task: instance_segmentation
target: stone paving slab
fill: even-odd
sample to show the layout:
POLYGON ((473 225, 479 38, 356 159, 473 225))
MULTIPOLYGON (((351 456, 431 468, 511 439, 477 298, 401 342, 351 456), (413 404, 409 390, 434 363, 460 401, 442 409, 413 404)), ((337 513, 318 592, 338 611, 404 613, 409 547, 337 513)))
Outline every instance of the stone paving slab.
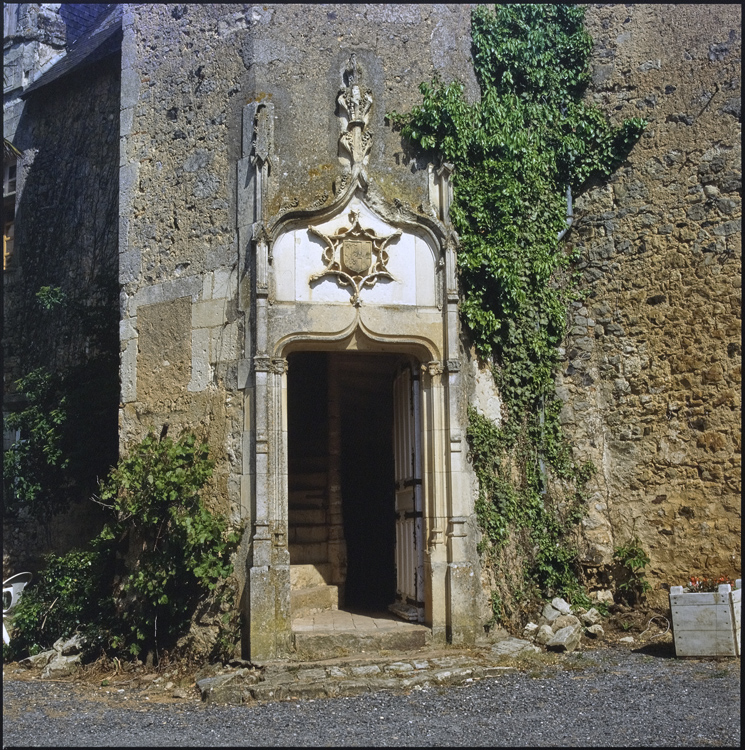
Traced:
POLYGON ((205 702, 235 704, 266 701, 351 696, 373 691, 421 689, 426 686, 458 685, 499 675, 514 667, 494 664, 494 659, 504 658, 490 648, 472 649, 449 654, 429 648, 413 653, 398 653, 385 656, 378 654, 365 658, 357 656, 344 659, 331 659, 324 662, 272 662, 256 668, 235 670, 231 673, 198 680, 197 685, 205 702))

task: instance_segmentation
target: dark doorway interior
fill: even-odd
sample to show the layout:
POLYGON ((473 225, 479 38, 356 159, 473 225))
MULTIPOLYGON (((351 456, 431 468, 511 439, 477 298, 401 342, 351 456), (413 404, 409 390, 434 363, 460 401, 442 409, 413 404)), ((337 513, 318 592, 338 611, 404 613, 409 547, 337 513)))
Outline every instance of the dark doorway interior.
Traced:
POLYGON ((355 353, 335 354, 340 370, 342 441, 342 488, 344 523, 348 562, 346 600, 347 606, 361 609, 384 610, 395 600, 395 542, 393 424, 393 402, 392 383, 399 357, 392 355, 375 355, 355 353))
POLYGON ((294 544, 293 497, 302 490, 307 504, 311 476, 317 477, 319 496, 327 496, 328 486, 321 487, 321 479, 328 466, 328 367, 337 368, 339 380, 341 435, 341 493, 348 566, 344 598, 346 608, 383 611, 395 600, 395 541, 393 427, 393 404, 392 381, 401 358, 397 355, 350 352, 298 352, 288 356, 288 460, 290 499, 289 518, 291 563, 316 561, 310 557, 311 545, 294 544))

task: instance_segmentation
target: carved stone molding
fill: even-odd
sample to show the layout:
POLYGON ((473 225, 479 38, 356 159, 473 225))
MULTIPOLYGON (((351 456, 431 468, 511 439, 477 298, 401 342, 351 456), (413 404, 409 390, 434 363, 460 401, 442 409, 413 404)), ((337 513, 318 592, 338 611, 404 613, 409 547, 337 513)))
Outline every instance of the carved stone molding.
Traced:
POLYGON ((454 516, 449 519, 447 537, 468 537, 468 532, 466 526, 468 519, 463 516, 454 516))
POLYGON ((271 372, 278 374, 282 374, 286 372, 288 368, 288 364, 286 359, 279 357, 271 359, 271 372))
POLYGON ((341 89, 337 97, 337 101, 342 111, 343 129, 339 142, 342 149, 348 153, 352 166, 365 163, 370 152, 372 141, 372 132, 367 129, 373 102, 372 92, 369 88, 363 91, 360 85, 360 73, 355 54, 352 52, 345 71, 346 87, 341 89))
POLYGON ((274 134, 273 104, 269 103, 263 103, 258 105, 255 116, 251 161, 256 170, 257 179, 256 202, 256 215, 259 222, 264 220, 264 211, 269 189, 269 178, 273 164, 274 134))
POLYGON ((430 377, 435 377, 443 374, 444 370, 444 367, 442 362, 438 360, 435 360, 428 362, 421 365, 422 371, 426 371, 430 377))
POLYGON ((390 235, 378 236, 374 230, 363 228, 359 221, 359 211, 353 209, 349 214, 350 227, 344 227, 332 234, 327 234, 313 226, 309 226, 310 231, 323 240, 326 246, 321 259, 327 268, 309 277, 311 282, 328 275, 335 275, 343 285, 352 287, 353 291, 351 302, 358 307, 360 303, 360 292, 364 286, 372 287, 381 278, 395 280, 386 267, 389 257, 386 247, 392 241, 402 235, 399 229, 390 235))

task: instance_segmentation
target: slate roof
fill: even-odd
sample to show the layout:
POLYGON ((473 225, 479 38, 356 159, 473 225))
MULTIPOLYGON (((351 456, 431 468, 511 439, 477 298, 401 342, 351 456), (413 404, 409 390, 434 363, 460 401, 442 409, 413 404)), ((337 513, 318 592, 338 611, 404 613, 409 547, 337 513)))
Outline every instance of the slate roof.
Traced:
MULTIPOLYGON (((25 89, 20 98, 25 98, 31 93, 52 82, 92 64, 120 50, 122 35, 121 31, 122 9, 120 4, 104 6, 107 10, 94 17, 88 30, 82 32, 78 38, 69 46, 67 54, 25 89)), ((75 28, 80 30, 86 22, 91 22, 92 11, 82 11, 70 16, 75 28)))
POLYGON ((101 14, 111 9, 114 4, 82 3, 61 3, 59 10, 59 14, 66 26, 67 43, 66 45, 68 49, 82 36, 84 32, 88 31, 101 14))

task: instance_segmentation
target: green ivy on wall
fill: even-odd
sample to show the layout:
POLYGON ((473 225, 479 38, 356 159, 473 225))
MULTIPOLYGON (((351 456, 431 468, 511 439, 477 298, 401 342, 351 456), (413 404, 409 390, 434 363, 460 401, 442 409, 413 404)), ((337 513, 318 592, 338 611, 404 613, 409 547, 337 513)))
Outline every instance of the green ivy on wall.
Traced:
POLYGON ((558 239, 567 227, 567 188, 576 196, 593 180, 609 175, 623 162, 647 123, 635 117, 613 127, 598 108, 581 99, 588 82, 592 39, 583 26, 584 8, 578 6, 517 4, 475 8, 472 15, 473 61, 482 99, 473 105, 465 101, 462 84, 434 81, 420 85, 423 101, 408 114, 389 115, 404 137, 432 157, 454 164, 451 220, 460 238, 458 261, 462 289, 461 316, 480 355, 492 359, 495 378, 506 407, 506 417, 499 428, 473 411, 468 415, 471 456, 481 486, 477 510, 486 537, 481 548, 501 571, 514 570, 514 561, 505 565, 508 548, 518 557, 525 575, 493 597, 496 617, 510 616, 508 599, 520 599, 520 591, 577 595, 576 554, 570 535, 581 515, 581 490, 592 468, 576 466, 558 420, 561 405, 554 393, 554 376, 560 357, 558 349, 565 335, 568 303, 579 295, 572 263, 578 258, 572 248, 558 239), (546 471, 555 477, 547 493, 546 471))

